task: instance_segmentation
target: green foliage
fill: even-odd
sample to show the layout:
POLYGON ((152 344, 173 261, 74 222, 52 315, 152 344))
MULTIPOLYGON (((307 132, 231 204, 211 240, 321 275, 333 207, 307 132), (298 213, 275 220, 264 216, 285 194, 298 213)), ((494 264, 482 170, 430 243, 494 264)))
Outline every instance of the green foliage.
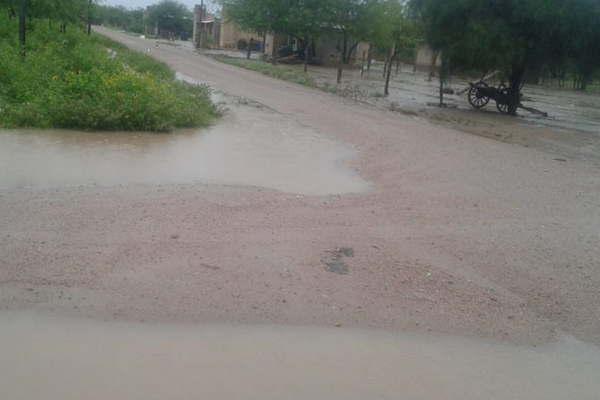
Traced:
POLYGON ((223 16, 226 20, 235 22, 241 29, 261 33, 284 33, 281 31, 285 28, 287 21, 286 14, 285 3, 279 0, 221 0, 223 7, 223 16))
POLYGON ((278 79, 288 81, 306 86, 315 87, 317 86, 312 77, 308 74, 296 68, 283 65, 274 65, 263 61, 242 59, 238 58, 222 56, 216 56, 215 58, 220 61, 228 64, 247 69, 278 79))
POLYGON ((371 28, 368 39, 372 45, 386 53, 389 53, 391 48, 393 51, 392 58, 398 57, 413 61, 417 47, 423 40, 423 35, 421 27, 417 20, 410 15, 408 7, 404 3, 397 0, 386 0, 375 4, 371 8, 371 19, 379 22, 371 28))
POLYGON ((166 33, 186 39, 191 37, 193 28, 193 13, 183 4, 173 0, 162 0, 161 2, 147 7, 147 11, 148 17, 146 22, 150 29, 157 27, 160 32, 166 33))
POLYGON ((21 57, 16 39, 16 21, 10 21, 2 14, 0 20, 0 127, 15 127, 67 128, 97 130, 130 130, 167 131, 175 128, 207 125, 215 118, 216 113, 206 88, 189 86, 174 80, 173 73, 165 66, 144 55, 131 52, 123 47, 100 37, 86 35, 81 31, 74 29, 60 34, 41 21, 35 22, 27 46, 27 58, 21 57))
POLYGON ((98 5, 94 7, 93 14, 93 20, 95 25, 103 25, 115 27, 127 31, 141 34, 145 33, 144 8, 129 9, 122 6, 116 6, 98 5))
POLYGON ((94 7, 93 18, 94 23, 120 28, 126 31, 141 34, 146 34, 153 33, 157 28, 160 35, 172 37, 178 37, 184 39, 191 37, 193 29, 193 14, 184 4, 171 0, 163 0, 145 8, 139 8, 131 9, 121 6, 98 5, 94 7))
POLYGON ((442 51, 446 60, 455 68, 466 69, 477 69, 483 71, 499 69, 512 81, 521 79, 527 70, 544 66, 553 67, 564 66, 571 57, 577 62, 589 65, 597 64, 600 56, 600 5, 597 0, 506 0, 493 2, 474 0, 412 0, 413 9, 423 21, 428 42, 434 49, 442 51))

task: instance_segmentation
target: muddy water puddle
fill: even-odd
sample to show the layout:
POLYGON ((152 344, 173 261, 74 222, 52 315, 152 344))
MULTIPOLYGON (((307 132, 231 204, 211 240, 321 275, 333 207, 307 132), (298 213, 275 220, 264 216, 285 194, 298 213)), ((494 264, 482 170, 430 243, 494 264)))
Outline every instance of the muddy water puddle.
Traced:
POLYGON ((311 195, 324 195, 360 192, 368 190, 368 184, 343 163, 357 153, 351 148, 322 136, 315 131, 269 110, 254 106, 234 104, 219 123, 209 129, 181 131, 170 134, 115 132, 104 133, 50 130, 43 131, 23 130, 0 131, 0 188, 9 189, 28 187, 43 188, 83 185, 95 185, 196 183, 255 186, 287 192, 311 195))
POLYGON ((535 348, 483 342, 461 338, 405 335, 341 328, 205 325, 166 325, 104 322, 43 316, 27 313, 1 312, 0 319, 0 386, 4 398, 16 400, 33 399, 59 400, 80 399, 95 400, 176 399, 423 399, 468 400, 545 399, 596 399, 600 389, 597 373, 600 369, 600 352, 598 348, 569 339, 535 348))

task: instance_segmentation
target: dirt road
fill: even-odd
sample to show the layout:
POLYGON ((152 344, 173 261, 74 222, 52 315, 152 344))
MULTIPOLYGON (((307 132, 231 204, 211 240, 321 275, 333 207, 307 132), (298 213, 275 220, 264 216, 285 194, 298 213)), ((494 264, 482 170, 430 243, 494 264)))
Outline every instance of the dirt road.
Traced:
POLYGON ((312 196, 241 185, 151 184, 9 189, 0 191, 0 307, 4 309, 30 309, 111 319, 166 321, 230 321, 335 326, 354 326, 484 337, 519 343, 540 343, 568 333, 584 341, 600 343, 600 169, 588 162, 562 159, 553 154, 467 134, 344 100, 338 97, 228 66, 184 50, 113 32, 102 32, 137 50, 147 50, 180 72, 233 95, 258 101, 274 113, 358 151, 356 157, 345 162, 370 184, 370 191, 355 194, 312 196))

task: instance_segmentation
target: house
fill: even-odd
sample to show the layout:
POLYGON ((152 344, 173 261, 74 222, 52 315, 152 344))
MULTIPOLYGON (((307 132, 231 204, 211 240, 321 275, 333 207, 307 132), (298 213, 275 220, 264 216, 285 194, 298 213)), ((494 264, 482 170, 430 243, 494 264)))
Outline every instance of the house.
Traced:
POLYGON ((439 57, 439 52, 434 51, 431 47, 426 44, 422 44, 417 50, 415 61, 415 68, 419 70, 426 71, 430 72, 430 74, 434 74, 441 66, 441 57, 439 57))
MULTIPOLYGON (((193 42, 197 48, 244 49, 252 40, 255 46, 254 50, 263 52, 267 58, 278 57, 283 53, 297 53, 302 51, 304 44, 301 40, 287 35, 275 34, 262 35, 256 32, 243 31, 237 24, 227 18, 227 10, 223 9, 221 19, 208 12, 204 4, 194 6, 194 29, 193 42)), ((334 32, 330 34, 321 36, 311 45, 311 58, 314 62, 325 65, 334 65, 338 63, 340 49, 343 45, 341 35, 334 32)), ((354 64, 366 57, 370 47, 368 43, 361 42, 355 48, 350 58, 350 64, 354 64)))
POLYGON ((262 36, 254 32, 247 32, 242 30, 233 22, 225 18, 221 18, 208 12, 205 5, 196 5, 194 9, 193 42, 197 48, 244 49, 252 39, 255 43, 262 43, 263 39, 262 36))

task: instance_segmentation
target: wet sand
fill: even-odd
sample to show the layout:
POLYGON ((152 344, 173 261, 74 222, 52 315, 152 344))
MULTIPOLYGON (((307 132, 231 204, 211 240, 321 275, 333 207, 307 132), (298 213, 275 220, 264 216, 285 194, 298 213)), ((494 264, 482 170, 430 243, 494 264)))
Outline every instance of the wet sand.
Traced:
POLYGON ((90 400, 181 399, 201 398, 220 399, 391 399, 504 400, 509 399, 546 400, 595 400, 600 390, 597 373, 600 368, 600 349, 569 338, 562 338, 558 343, 531 348, 444 336, 398 334, 376 331, 305 327, 215 325, 167 325, 103 322, 81 319, 50 318, 28 313, 1 313, 0 318, 0 385, 4 398, 15 400, 36 399, 55 400, 86 399, 90 400))

